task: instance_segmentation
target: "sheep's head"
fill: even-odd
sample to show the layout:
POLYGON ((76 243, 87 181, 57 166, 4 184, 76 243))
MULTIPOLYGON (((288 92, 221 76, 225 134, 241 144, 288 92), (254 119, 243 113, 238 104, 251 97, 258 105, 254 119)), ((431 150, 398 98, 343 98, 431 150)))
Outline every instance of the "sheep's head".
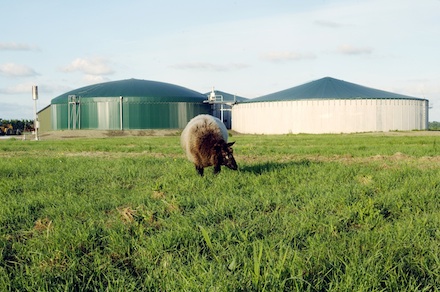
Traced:
POLYGON ((219 165, 224 165, 229 168, 233 170, 237 170, 239 168, 238 167, 234 158, 232 146, 235 142, 227 143, 223 141, 221 141, 215 145, 215 150, 217 154, 219 165))

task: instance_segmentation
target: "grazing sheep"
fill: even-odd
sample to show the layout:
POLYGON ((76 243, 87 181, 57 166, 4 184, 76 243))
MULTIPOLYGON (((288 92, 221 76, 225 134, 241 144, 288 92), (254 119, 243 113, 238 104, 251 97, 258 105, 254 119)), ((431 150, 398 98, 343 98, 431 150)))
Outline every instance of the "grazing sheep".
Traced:
POLYGON ((227 143, 228 136, 228 132, 224 124, 217 118, 210 115, 198 115, 189 121, 189 122, 181 134, 181 145, 190 161, 193 162, 198 173, 203 177, 204 168, 210 166, 214 166, 214 174, 220 173, 221 165, 224 165, 231 169, 236 170, 238 168, 233 155, 232 145, 236 142, 227 143))

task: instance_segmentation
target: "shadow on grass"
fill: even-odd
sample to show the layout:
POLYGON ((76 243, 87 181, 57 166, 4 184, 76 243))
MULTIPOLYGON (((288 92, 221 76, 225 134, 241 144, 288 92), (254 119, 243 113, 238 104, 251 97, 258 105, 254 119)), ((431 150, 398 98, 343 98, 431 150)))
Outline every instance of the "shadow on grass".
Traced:
POLYGON ((242 172, 248 172, 256 174, 262 174, 264 173, 276 171, 281 169, 293 167, 308 167, 312 164, 320 163, 318 162, 313 162, 307 159, 302 159, 304 160, 296 161, 276 162, 272 162, 268 161, 260 163, 249 165, 241 165, 239 169, 242 172))

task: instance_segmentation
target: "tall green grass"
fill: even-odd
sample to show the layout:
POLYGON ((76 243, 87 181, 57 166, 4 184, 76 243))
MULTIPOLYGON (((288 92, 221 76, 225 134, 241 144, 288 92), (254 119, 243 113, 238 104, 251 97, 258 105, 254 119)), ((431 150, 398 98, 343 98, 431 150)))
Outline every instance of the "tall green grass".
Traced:
POLYGON ((236 172, 224 168, 216 177, 208 168, 205 177, 200 177, 180 149, 179 137, 135 137, 49 141, 26 141, 14 140, 0 141, 0 290, 5 291, 106 291, 207 291, 438 291, 440 286, 440 153, 438 136, 359 134, 355 135, 335 135, 233 136, 235 153, 240 170, 236 172))

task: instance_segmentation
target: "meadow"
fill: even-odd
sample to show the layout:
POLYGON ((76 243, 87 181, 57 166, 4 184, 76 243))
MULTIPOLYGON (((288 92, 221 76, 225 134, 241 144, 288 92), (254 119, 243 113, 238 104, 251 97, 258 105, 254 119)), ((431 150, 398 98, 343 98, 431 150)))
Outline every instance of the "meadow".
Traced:
POLYGON ((44 141, 0 140, 0 291, 440 291, 440 135, 411 133, 331 135, 232 135, 229 141, 236 141, 234 149, 239 171, 222 168, 221 174, 213 175, 212 168, 206 168, 204 177, 200 177, 181 149, 178 136, 154 137, 114 137, 95 139, 82 138, 44 141))

